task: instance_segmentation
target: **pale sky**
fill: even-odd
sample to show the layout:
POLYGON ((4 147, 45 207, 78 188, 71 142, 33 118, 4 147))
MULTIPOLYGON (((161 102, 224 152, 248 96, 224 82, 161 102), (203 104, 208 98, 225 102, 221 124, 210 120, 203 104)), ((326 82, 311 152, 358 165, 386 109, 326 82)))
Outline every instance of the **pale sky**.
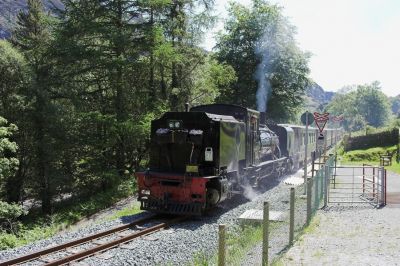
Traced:
MULTIPOLYGON (((331 91, 336 91, 346 85, 370 83, 375 80, 380 81, 384 93, 390 96, 400 95, 400 0, 271 0, 270 3, 276 3, 283 7, 283 13, 297 29, 298 33, 296 37, 300 49, 313 53, 309 63, 311 71, 310 77, 326 90, 331 91)), ((228 0, 216 0, 217 12, 222 20, 213 32, 208 34, 203 45, 209 51, 215 44, 213 37, 214 33, 223 28, 222 18, 226 18, 226 10, 228 0)), ((241 4, 250 5, 251 0, 240 0, 241 4)))

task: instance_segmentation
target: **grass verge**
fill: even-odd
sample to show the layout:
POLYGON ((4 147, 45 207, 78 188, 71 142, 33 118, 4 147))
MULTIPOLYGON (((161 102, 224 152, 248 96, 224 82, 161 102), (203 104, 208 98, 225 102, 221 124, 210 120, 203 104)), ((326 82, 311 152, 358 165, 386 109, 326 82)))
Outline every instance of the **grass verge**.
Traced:
POLYGON ((113 220, 118 219, 122 217, 131 216, 139 213, 143 211, 141 210, 140 209, 140 204, 138 203, 136 203, 132 205, 115 212, 116 213, 106 219, 109 220, 113 220))
MULTIPOLYGON (((15 234, 3 232, 0 232, 0 250, 17 247, 23 245, 42 239, 50 237, 54 235, 61 230, 67 228, 82 219, 98 212, 99 211, 111 206, 120 200, 134 193, 135 189, 134 180, 130 179, 122 183, 117 187, 103 193, 99 193, 86 199, 74 199, 56 206, 55 210, 53 214, 44 216, 38 211, 33 211, 23 219, 19 231, 15 234)), ((126 215, 131 215, 138 212, 138 208, 133 207, 133 210, 125 209, 118 212, 114 216, 115 219, 126 215)))
MULTIPOLYGON (((239 227, 234 230, 230 232, 228 231, 226 237, 226 265, 240 265, 243 263, 243 259, 248 252, 262 242, 263 234, 262 225, 255 225, 253 226, 249 226, 239 227)), ((213 254, 212 256, 208 256, 203 253, 199 253, 194 256, 194 260, 189 264, 192 265, 198 266, 217 265, 218 263, 218 254, 213 254)), ((279 224, 271 221, 269 229, 271 233, 279 224)))
MULTIPOLYGON (((379 166, 380 162, 379 161, 379 155, 388 153, 386 152, 391 152, 396 151, 397 147, 395 146, 390 146, 388 147, 377 147, 364 150, 355 150, 347 152, 343 152, 340 159, 342 165, 362 165, 363 163, 373 165, 379 166)), ((392 166, 385 166, 385 169, 400 174, 400 164, 396 160, 395 156, 393 156, 392 161, 392 166)))
MULTIPOLYGON (((378 161, 365 161, 367 160, 359 161, 348 161, 342 160, 342 165, 358 165, 367 164, 375 166, 379 166, 380 162, 378 161)), ((385 166, 383 167, 389 171, 399 174, 400 174, 400 164, 396 162, 394 159, 391 166, 385 166)))
MULTIPOLYGON (((301 243, 303 240, 303 236, 306 234, 311 234, 315 233, 315 232, 320 225, 321 220, 319 216, 315 215, 312 216, 312 217, 309 225, 304 227, 299 233, 299 234, 295 236, 295 242, 298 242, 297 241, 301 243)), ((283 252, 271 262, 271 266, 281 266, 291 264, 293 264, 294 259, 291 257, 287 255, 287 251, 290 247, 289 245, 285 251, 286 252, 283 252)), ((315 254, 318 255, 318 253, 315 254)))

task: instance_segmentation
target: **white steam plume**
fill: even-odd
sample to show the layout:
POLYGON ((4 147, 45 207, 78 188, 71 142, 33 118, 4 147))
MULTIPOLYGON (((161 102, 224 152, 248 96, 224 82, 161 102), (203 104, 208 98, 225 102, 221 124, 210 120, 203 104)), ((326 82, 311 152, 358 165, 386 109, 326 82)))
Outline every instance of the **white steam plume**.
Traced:
POLYGON ((249 200, 252 201, 259 195, 253 188, 250 184, 245 184, 247 185, 242 185, 243 191, 243 196, 249 200))
POLYGON ((271 93, 272 87, 271 89, 270 78, 272 75, 272 62, 274 58, 275 49, 275 45, 274 26, 270 26, 265 29, 264 33, 257 43, 255 50, 255 54, 260 57, 261 57, 261 61, 257 67, 255 74, 255 78, 258 82, 258 88, 256 96, 257 98, 257 107, 258 111, 262 112, 266 112, 267 108, 268 99, 271 93))

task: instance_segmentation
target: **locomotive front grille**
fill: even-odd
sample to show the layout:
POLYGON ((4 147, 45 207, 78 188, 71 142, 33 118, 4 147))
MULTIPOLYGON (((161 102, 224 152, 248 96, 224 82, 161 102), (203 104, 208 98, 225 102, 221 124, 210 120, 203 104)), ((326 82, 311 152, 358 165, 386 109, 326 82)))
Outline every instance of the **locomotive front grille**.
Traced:
POLYGON ((201 215, 202 213, 203 207, 203 203, 197 203, 199 202, 191 203, 184 203, 168 202, 150 199, 142 199, 141 202, 141 209, 159 213, 177 214, 186 215, 201 215))
POLYGON ((160 181, 160 184, 163 186, 168 186, 177 187, 183 182, 179 181, 169 180, 167 181, 163 180, 165 181, 160 181))

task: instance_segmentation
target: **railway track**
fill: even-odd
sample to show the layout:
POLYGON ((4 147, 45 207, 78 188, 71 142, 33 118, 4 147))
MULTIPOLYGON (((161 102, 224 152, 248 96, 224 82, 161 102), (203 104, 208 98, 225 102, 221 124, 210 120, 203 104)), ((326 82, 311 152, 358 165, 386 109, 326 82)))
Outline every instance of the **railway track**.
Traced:
POLYGON ((79 261, 117 246, 124 243, 129 242, 139 237, 150 234, 168 227, 172 225, 188 219, 188 217, 179 217, 171 219, 158 220, 158 215, 153 215, 135 221, 131 223, 117 227, 79 239, 75 240, 59 245, 42 250, 6 261, 0 262, 0 266, 11 265, 22 265, 29 262, 35 262, 35 264, 46 265, 62 265, 72 262, 79 261))

